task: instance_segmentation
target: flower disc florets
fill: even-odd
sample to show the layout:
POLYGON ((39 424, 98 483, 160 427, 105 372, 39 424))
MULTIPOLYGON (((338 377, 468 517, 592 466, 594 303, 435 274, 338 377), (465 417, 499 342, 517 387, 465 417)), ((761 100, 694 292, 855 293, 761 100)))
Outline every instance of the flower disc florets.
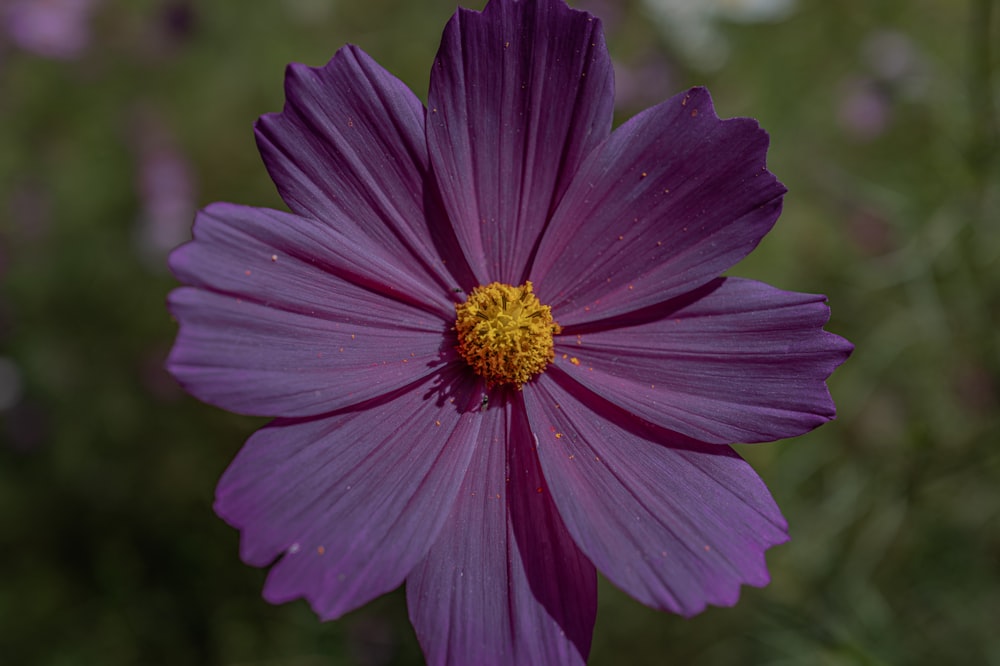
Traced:
POLYGON ((537 374, 541 373, 554 358, 553 336, 562 330, 553 320, 550 307, 542 304, 533 293, 531 281, 526 281, 524 285, 517 287, 496 282, 475 288, 464 303, 456 305, 457 316, 455 326, 459 340, 458 351, 477 374, 485 378, 489 386, 510 384, 519 388, 537 374))

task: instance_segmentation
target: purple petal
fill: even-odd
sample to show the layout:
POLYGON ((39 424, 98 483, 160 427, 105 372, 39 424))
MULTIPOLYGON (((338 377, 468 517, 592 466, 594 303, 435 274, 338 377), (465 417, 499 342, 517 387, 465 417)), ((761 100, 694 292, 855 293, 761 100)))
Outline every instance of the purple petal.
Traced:
POLYGON ((333 619, 399 586, 416 563, 423 558, 442 526, 469 467, 481 419, 470 409, 478 397, 475 385, 461 369, 444 370, 435 385, 426 384, 408 390, 392 400, 310 421, 276 421, 252 436, 220 480, 214 505, 218 514, 241 532, 241 557, 252 566, 265 566, 280 557, 268 576, 263 595, 275 604, 303 597, 323 619, 333 619))
POLYGON ((578 389, 557 370, 551 370, 523 389, 528 417, 539 441, 537 447, 543 471, 566 527, 583 552, 611 581, 645 605, 690 616, 702 611, 706 605, 734 605, 742 583, 761 587, 769 581, 763 551, 787 540, 785 522, 764 485, 750 467, 729 448, 700 443, 648 425, 578 389))
POLYGON ((427 139, 436 180, 462 246, 480 285, 496 280, 519 285, 542 230, 584 157, 610 133, 613 107, 613 74, 599 21, 588 14, 568 8, 561 0, 540 0, 536 2, 490 2, 482 13, 460 9, 446 27, 432 73, 428 104, 427 139))
POLYGON ((195 224, 195 240, 172 253, 170 265, 179 279, 200 288, 180 288, 171 294, 168 305, 181 326, 167 365, 179 382, 197 398, 231 411, 268 416, 307 416, 331 411, 395 390, 431 373, 452 352, 444 337, 450 323, 440 311, 448 306, 442 297, 432 307, 419 302, 434 296, 421 282, 405 282, 411 294, 396 293, 400 300, 390 299, 374 290, 386 291, 405 277, 380 259, 376 248, 357 246, 316 222, 284 213, 219 204, 202 211, 195 224), (421 308, 405 304, 402 300, 417 301, 421 308))
POLYGON ((707 90, 694 88, 640 114, 616 130, 608 140, 591 154, 571 184, 543 238, 529 276, 538 286, 539 298, 552 307, 553 315, 562 326, 594 321, 631 311, 676 297, 709 281, 747 255, 769 231, 779 215, 785 189, 765 167, 768 135, 751 119, 719 120, 707 90))
POLYGON ((280 193, 293 212, 334 226, 347 236, 366 238, 381 246, 400 265, 421 267, 444 291, 457 286, 446 268, 462 276, 462 255, 454 247, 453 233, 444 218, 436 213, 426 191, 428 166, 424 126, 424 108, 411 91, 355 46, 343 47, 324 68, 314 68, 292 63, 286 71, 286 102, 283 112, 261 116, 256 126, 257 142, 265 163, 280 193))
POLYGON ((770 441, 802 434, 835 417, 835 407, 824 380, 849 356, 852 346, 842 338, 821 330, 830 315, 823 296, 782 291, 756 281, 721 278, 683 297, 655 307, 655 320, 630 326, 625 318, 615 321, 622 326, 558 338, 557 361, 563 370, 583 385, 622 408, 653 423, 706 442, 721 443, 770 441))
POLYGON ((194 242, 181 246, 170 256, 170 267, 179 280, 188 284, 265 301, 295 302, 297 308, 307 312, 322 311, 327 307, 338 307, 335 302, 363 291, 372 291, 435 313, 450 324, 456 315, 450 292, 435 286, 421 271, 412 272, 394 260, 381 245, 367 237, 346 235, 324 222, 278 211, 216 202, 198 213, 193 230, 194 242))
POLYGON ((519 397, 501 407, 486 410, 475 457, 448 521, 426 558, 407 579, 407 595, 411 618, 429 664, 583 664, 588 655, 596 611, 596 574, 592 564, 581 554, 564 527, 543 478, 519 397))

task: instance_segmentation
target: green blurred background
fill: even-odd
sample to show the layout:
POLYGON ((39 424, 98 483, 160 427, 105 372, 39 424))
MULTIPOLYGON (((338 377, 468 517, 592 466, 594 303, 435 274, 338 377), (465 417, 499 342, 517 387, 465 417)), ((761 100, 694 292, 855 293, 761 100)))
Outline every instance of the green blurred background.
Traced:
MULTIPOLYGON (((215 480, 260 420, 230 415, 186 397, 160 368, 176 329, 162 305, 174 282, 163 266, 167 250, 186 239, 194 209, 215 200, 282 207, 255 150, 251 126, 258 114, 281 109, 283 68, 291 60, 320 66, 346 41, 357 43, 424 97, 441 29, 456 5, 446 0, 0 0, 0 664, 225 664, 234 665, 416 664, 422 660, 398 591, 334 623, 319 623, 303 602, 274 607, 259 598, 265 573, 238 561, 236 534, 212 513, 215 480)), ((788 519, 793 540, 769 553, 772 585, 745 590, 735 609, 712 609, 691 620, 647 610, 603 581, 591 664, 1000 664, 1000 399, 1000 180, 997 107, 1000 96, 1000 6, 990 0, 695 1, 657 15, 644 0, 575 2, 603 16, 619 82, 619 120, 690 85, 708 84, 721 116, 753 115, 773 136, 769 165, 790 189, 783 217, 755 254, 733 271, 793 290, 826 293, 834 310, 829 329, 854 341, 858 350, 829 382, 840 411, 838 420, 798 440, 740 448, 765 478, 788 519)))

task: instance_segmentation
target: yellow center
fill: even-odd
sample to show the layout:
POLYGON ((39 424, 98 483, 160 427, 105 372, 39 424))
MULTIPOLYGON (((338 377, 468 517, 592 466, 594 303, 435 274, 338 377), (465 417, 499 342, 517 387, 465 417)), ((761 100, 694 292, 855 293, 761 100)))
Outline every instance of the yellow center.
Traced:
POLYGON ((458 351, 475 372, 486 379, 488 386, 510 384, 519 388, 537 374, 541 373, 554 358, 553 336, 562 330, 552 319, 550 307, 542 304, 533 293, 531 281, 527 281, 523 286, 515 287, 497 282, 475 288, 464 303, 456 305, 457 316, 455 326, 459 339, 458 351))

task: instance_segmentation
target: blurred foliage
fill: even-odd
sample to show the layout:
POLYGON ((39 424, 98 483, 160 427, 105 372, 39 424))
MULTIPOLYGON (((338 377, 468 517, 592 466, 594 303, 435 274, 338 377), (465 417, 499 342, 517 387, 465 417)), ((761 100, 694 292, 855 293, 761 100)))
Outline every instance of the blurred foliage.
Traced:
MULTIPOLYGON (((303 602, 274 607, 259 598, 264 572, 239 563, 236 534, 211 511, 214 482, 259 420, 232 416, 185 397, 160 368, 175 331, 162 303, 173 283, 163 264, 170 237, 183 241, 190 209, 217 200, 281 207, 256 152, 250 127, 258 114, 281 109, 283 68, 289 60, 321 65, 345 42, 357 43, 423 96, 440 31, 455 5, 445 0, 278 0, 250 5, 236 0, 103 0, 86 19, 90 44, 72 59, 54 59, 26 50, 0 28, 0 567, 0 658, 8 664, 228 664, 233 665, 410 664, 422 661, 398 591, 335 623, 319 623, 303 602), (149 243, 150 219, 175 223, 180 210, 183 227, 149 243)), ((830 382, 840 419, 798 440, 740 448, 765 478, 789 520, 793 540, 769 553, 772 585, 745 591, 739 605, 686 619, 650 611, 603 582, 592 664, 1000 664, 996 624, 1000 614, 1000 151, 1000 7, 990 0, 802 0, 783 22, 721 25, 732 53, 719 71, 700 72, 655 30, 638 2, 575 2, 604 14, 621 89, 620 119, 689 85, 709 84, 721 116, 755 116, 772 135, 771 168, 790 187, 783 217, 755 254, 733 271, 789 289, 826 293, 834 310, 829 329, 854 341, 858 351, 830 382)))

